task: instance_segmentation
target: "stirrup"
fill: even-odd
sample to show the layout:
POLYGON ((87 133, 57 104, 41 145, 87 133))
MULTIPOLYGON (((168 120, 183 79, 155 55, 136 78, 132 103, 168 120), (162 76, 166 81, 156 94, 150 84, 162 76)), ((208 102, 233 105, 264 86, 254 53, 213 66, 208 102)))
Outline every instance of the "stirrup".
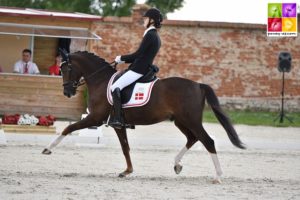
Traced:
MULTIPOLYGON (((114 128, 116 127, 111 126, 110 117, 111 116, 109 116, 107 121, 103 121, 103 125, 104 123, 105 127, 109 127, 110 126, 114 128)), ((122 124, 122 128, 124 128, 135 129, 135 125, 131 124, 122 124)))
POLYGON ((121 124, 121 126, 116 125, 118 126, 116 126, 111 123, 107 123, 106 121, 102 122, 104 123, 106 127, 111 126, 113 128, 120 129, 124 128, 135 129, 135 125, 129 124, 121 124))
POLYGON ((110 126, 117 129, 121 129, 126 126, 125 125, 125 124, 122 123, 118 121, 110 121, 112 122, 108 122, 108 126, 110 126))

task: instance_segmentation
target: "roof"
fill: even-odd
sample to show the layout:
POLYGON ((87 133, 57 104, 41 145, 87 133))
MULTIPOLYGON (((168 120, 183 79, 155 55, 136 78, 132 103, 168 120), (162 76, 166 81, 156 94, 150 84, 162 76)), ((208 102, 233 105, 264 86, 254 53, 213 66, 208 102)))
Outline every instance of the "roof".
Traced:
POLYGON ((86 39, 94 39, 98 40, 102 38, 95 33, 91 32, 90 32, 88 28, 74 27, 57 26, 41 25, 28 24, 6 23, 1 23, 0 21, 0 34, 13 35, 33 36, 46 37, 65 38, 86 39))
POLYGON ((102 17, 95 15, 93 15, 75 12, 73 13, 54 11, 44 10, 27 8, 23 8, 5 7, 0 7, 0 16, 26 16, 41 17, 45 17, 49 18, 53 17, 56 18, 60 18, 77 19, 90 21, 101 20, 102 17))
MULTIPOLYGON (((266 24, 260 24, 240 23, 220 22, 199 21, 177 20, 169 20, 167 19, 162 22, 163 26, 167 25, 168 26, 179 26, 198 27, 217 28, 224 28, 243 29, 249 29, 266 30, 266 24)), ((132 23, 132 18, 128 17, 121 17, 109 16, 107 17, 103 17, 101 21, 105 22, 122 23, 132 23)))

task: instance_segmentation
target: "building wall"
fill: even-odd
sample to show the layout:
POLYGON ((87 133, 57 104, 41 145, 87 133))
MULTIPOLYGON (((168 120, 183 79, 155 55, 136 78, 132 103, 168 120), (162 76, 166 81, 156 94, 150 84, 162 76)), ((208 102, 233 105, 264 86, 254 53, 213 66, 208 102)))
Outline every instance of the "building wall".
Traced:
MULTIPOLYGON (((160 66, 159 78, 164 78, 174 76, 183 77, 195 81, 211 85, 215 90, 222 104, 229 108, 267 110, 278 110, 280 105, 280 96, 282 79, 282 75, 277 68, 277 62, 279 51, 287 51, 291 52, 293 59, 293 68, 291 72, 286 74, 286 88, 285 92, 287 99, 286 105, 289 110, 300 111, 300 37, 294 38, 268 38, 266 35, 266 25, 207 22, 182 21, 165 20, 160 33, 162 45, 159 53, 154 63, 160 66)), ((145 7, 137 5, 133 11, 132 17, 119 18, 111 17, 104 18, 101 22, 96 22, 92 25, 92 29, 104 39, 100 42, 95 42, 91 44, 91 50, 100 56, 110 61, 114 59, 116 55, 128 54, 136 50, 142 38, 144 29, 141 25, 141 15, 145 7)), ((123 64, 121 68, 127 67, 123 64)))
POLYGON ((4 35, 0 35, 0 67, 1 65, 3 71, 6 72, 13 72, 13 67, 16 61, 20 60, 21 58, 21 53, 24 48, 30 48, 30 37, 26 36, 20 36, 4 35))
POLYGON ((57 53, 58 43, 58 38, 40 37, 34 37, 34 60, 37 65, 38 66, 41 73, 42 74, 49 74, 49 66, 51 66, 55 64, 55 58, 57 53))
POLYGON ((84 91, 84 87, 78 88, 77 95, 71 98, 68 98, 63 95, 62 84, 62 78, 58 76, 31 75, 15 74, 0 73, 0 115, 9 114, 24 114, 29 113, 37 116, 50 114, 58 118, 65 119, 78 120, 81 118, 81 114, 85 112, 85 104, 83 95, 84 91))

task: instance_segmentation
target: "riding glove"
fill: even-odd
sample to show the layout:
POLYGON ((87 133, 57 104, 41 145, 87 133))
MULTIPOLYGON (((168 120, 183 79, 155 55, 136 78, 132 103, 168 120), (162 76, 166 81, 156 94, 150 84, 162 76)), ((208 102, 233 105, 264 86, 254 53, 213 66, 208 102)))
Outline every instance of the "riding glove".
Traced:
POLYGON ((126 62, 121 60, 121 56, 119 54, 117 57, 116 55, 115 62, 119 64, 126 62))

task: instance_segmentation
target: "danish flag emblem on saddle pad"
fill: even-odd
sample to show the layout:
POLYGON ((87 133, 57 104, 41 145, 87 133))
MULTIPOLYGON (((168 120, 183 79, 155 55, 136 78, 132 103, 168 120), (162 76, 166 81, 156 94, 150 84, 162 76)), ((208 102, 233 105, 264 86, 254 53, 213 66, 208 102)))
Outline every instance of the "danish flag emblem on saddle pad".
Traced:
MULTIPOLYGON (((156 79, 150 82, 145 83, 141 83, 139 82, 135 83, 133 87, 129 86, 127 86, 134 89, 132 89, 131 90, 133 90, 130 98, 128 102, 122 104, 122 108, 138 107, 146 105, 149 102, 153 86, 158 79, 157 77, 156 79)), ((112 106, 113 104, 112 95, 110 89, 111 86, 115 78, 119 73, 120 72, 116 72, 111 78, 108 84, 107 91, 107 97, 108 101, 112 106)), ((121 92, 121 97, 123 94, 124 96, 123 91, 126 90, 125 92, 132 92, 128 90, 130 90, 131 89, 124 88, 121 92)))

